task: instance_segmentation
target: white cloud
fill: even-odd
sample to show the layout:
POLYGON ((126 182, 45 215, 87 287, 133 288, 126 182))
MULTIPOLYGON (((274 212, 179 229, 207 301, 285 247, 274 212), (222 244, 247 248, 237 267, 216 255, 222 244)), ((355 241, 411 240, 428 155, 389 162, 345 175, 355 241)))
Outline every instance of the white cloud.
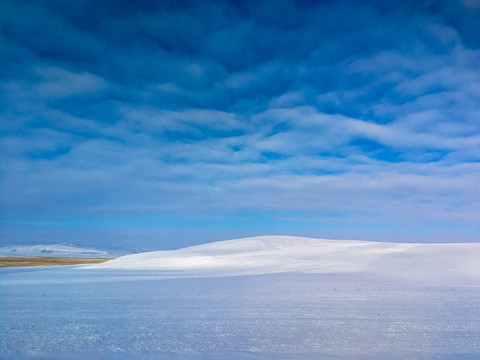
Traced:
POLYGON ((7 164, 2 182, 4 216, 89 213, 107 214, 117 211, 157 211, 181 218, 183 213, 212 214, 243 210, 268 214, 297 210, 313 218, 319 213, 338 212, 354 218, 373 219, 384 216, 394 222, 398 217, 477 220, 480 146, 480 76, 478 70, 480 51, 467 43, 464 30, 442 16, 425 11, 413 11, 403 3, 382 13, 371 3, 334 2, 307 10, 293 6, 289 17, 263 13, 261 6, 241 11, 231 4, 165 9, 147 14, 136 10, 123 20, 106 12, 91 28, 71 30, 78 24, 77 13, 63 14, 35 5, 53 20, 40 38, 26 39, 24 35, 38 28, 29 17, 17 19, 26 30, 10 28, 15 59, 24 59, 4 70, 2 113, 2 159, 7 164), (79 51, 69 34, 77 35, 83 46, 79 51), (92 53, 83 51, 92 39, 92 53), (50 31, 64 27, 68 32, 50 31))
POLYGON ((103 79, 97 76, 87 72, 72 72, 62 68, 42 67, 37 67, 34 71, 40 78, 40 79, 35 88, 36 92, 41 96, 46 98, 55 97, 61 98, 76 95, 86 95, 105 90, 108 86, 107 82, 103 79))

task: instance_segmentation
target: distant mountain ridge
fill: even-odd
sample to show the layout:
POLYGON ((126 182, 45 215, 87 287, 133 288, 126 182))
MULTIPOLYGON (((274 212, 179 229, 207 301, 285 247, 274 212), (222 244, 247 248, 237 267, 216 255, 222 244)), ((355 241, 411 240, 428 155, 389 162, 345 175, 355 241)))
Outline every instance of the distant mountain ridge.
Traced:
POLYGON ((62 244, 54 244, 32 245, 22 245, 0 246, 0 256, 34 256, 79 257, 116 257, 115 253, 107 251, 88 248, 81 247, 73 244, 66 243, 62 244))
POLYGON ((83 268, 141 270, 155 270, 168 275, 189 277, 194 276, 228 276, 279 273, 283 272, 332 274, 353 273, 396 281, 443 283, 480 284, 480 243, 425 244, 421 243, 392 243, 346 240, 330 240, 283 236, 263 236, 259 237, 222 241, 189 247, 177 250, 149 252, 124 256, 104 263, 86 266, 83 268))

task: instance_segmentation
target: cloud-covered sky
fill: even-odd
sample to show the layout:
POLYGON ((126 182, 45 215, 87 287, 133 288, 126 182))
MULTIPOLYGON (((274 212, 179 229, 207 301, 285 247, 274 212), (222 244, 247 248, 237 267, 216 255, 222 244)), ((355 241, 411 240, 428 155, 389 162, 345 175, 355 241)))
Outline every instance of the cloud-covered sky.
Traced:
POLYGON ((0 214, 1 243, 76 241, 105 247, 120 246, 164 249, 243 236, 271 234, 392 241, 480 241, 480 0, 400 1, 165 1, 89 0, 55 1, 2 0, 0 50, 1 184, 0 214))

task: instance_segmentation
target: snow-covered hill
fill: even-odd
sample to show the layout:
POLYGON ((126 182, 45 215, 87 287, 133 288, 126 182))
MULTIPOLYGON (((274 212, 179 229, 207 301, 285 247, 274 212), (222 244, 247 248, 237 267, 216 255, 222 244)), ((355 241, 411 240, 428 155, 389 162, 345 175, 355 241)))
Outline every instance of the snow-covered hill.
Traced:
POLYGON ((389 243, 343 240, 330 240, 280 236, 265 236, 210 243, 172 251, 149 252, 124 256, 104 263, 85 266, 85 268, 99 268, 141 270, 156 270, 168 274, 179 276, 226 276, 264 274, 285 272, 330 274, 353 273, 393 280, 416 281, 424 281, 444 283, 480 283, 480 243, 458 244, 429 244, 389 243))
POLYGON ((0 256, 51 256, 74 257, 106 257, 104 258, 114 257, 114 254, 106 251, 80 247, 72 244, 52 244, 48 245, 29 245, 7 246, 0 246, 0 256))

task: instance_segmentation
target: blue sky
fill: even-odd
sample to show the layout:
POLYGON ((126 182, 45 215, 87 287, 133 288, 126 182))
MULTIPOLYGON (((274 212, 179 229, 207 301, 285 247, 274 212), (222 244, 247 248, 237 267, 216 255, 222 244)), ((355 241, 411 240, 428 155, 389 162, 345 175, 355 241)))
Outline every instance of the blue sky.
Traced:
POLYGON ((237 237, 272 234, 385 241, 465 242, 480 241, 480 0, 406 1, 202 1, 51 1, 1 0, 0 132, 1 179, 0 220, 1 244, 69 241, 102 247, 165 249, 237 237))

